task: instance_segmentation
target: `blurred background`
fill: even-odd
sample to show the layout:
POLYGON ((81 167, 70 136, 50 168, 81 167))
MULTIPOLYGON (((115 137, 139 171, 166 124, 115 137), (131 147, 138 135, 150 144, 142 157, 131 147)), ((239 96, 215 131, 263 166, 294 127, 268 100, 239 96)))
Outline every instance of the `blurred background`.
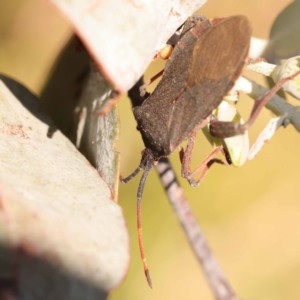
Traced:
MULTIPOLYGON (((178 177, 209 244, 233 288, 242 299, 300 299, 299 279, 300 271, 300 186, 299 181, 300 159, 298 158, 300 146, 300 135, 290 126, 285 129, 281 128, 253 161, 247 163, 241 168, 214 166, 202 184, 197 188, 192 188, 182 179, 178 177)), ((153 282, 154 289, 150 290, 144 277, 137 241, 136 216, 136 194, 139 177, 126 185, 120 185, 119 202, 123 209, 131 239, 131 263, 126 277, 122 285, 108 296, 110 300, 143 299, 173 299, 213 299, 205 279, 168 202, 155 171, 152 171, 146 183, 143 200, 143 229, 145 248, 153 282)), ((2 0, 0 6, 0 72, 15 78, 37 94, 41 92, 56 57, 73 32, 68 23, 50 6, 46 2, 38 0, 2 0)), ((252 0, 246 1, 232 0, 210 1, 199 11, 208 18, 238 14, 246 15, 252 24, 254 37, 268 38, 270 29, 276 17, 291 1, 283 0, 252 0)), ((140 135, 136 130, 136 124, 131 111, 131 104, 125 96, 119 103, 120 123, 120 136, 117 147, 121 155, 121 175, 126 176, 138 166, 143 145, 140 135)), ((212 149, 201 132, 199 132, 193 160, 195 165, 203 160, 212 149)), ((272 114, 265 109, 255 125, 250 131, 250 141, 253 142, 272 114)), ((237 107, 246 120, 253 105, 252 100, 242 96, 237 107)), ((163 68, 164 62, 157 59, 146 72, 147 79, 163 68)), ((177 150, 170 158, 179 177, 180 167, 177 150)), ((247 72, 247 75, 265 85, 264 77, 247 72)), ((155 83, 148 90, 154 90, 155 83)), ((289 100, 296 104, 295 100, 289 100)))

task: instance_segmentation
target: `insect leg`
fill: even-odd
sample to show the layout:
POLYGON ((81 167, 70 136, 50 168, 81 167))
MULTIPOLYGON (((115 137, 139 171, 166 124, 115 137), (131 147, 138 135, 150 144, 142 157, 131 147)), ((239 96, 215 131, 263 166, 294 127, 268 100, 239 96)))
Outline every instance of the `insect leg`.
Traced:
POLYGON ((182 169, 181 171, 182 177, 187 179, 191 186, 195 187, 199 185, 203 180, 207 173, 210 167, 215 163, 219 163, 224 165, 228 165, 228 163, 223 161, 219 159, 215 159, 214 156, 221 152, 226 158, 226 154, 223 147, 221 146, 217 147, 207 156, 203 162, 198 165, 194 171, 190 171, 192 153, 194 148, 194 140, 195 139, 191 138, 188 143, 186 150, 181 149, 180 153, 180 157, 182 164, 182 169), (198 179, 196 180, 192 177, 194 177, 196 173, 200 172, 201 168, 202 170, 198 179))
POLYGON ((262 109, 267 103, 274 95, 287 81, 292 79, 300 74, 300 70, 294 74, 281 80, 275 85, 272 88, 267 94, 255 102, 249 119, 247 123, 243 124, 236 123, 232 122, 226 122, 218 121, 210 123, 210 131, 211 135, 217 137, 221 138, 225 138, 235 136, 244 133, 254 123, 262 109))
POLYGON ((147 81, 142 85, 141 85, 139 89, 140 91, 140 95, 141 97, 145 96, 146 92, 146 87, 148 86, 158 78, 163 75, 164 69, 158 73, 147 81))

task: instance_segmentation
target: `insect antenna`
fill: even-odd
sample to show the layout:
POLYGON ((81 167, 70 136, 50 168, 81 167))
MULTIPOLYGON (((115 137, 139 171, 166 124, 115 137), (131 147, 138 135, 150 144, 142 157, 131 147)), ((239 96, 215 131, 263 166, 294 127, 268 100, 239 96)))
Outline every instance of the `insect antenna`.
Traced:
POLYGON ((127 177, 125 178, 120 177, 120 181, 124 184, 125 184, 134 178, 134 177, 143 169, 139 166, 134 172, 127 177))
POLYGON ((153 165, 152 163, 152 159, 148 159, 145 166, 143 175, 142 176, 139 185, 137 195, 137 220, 138 236, 138 240, 140 252, 143 264, 145 275, 149 286, 152 288, 152 282, 147 264, 146 257, 144 249, 142 234, 142 230, 141 209, 141 202, 145 183, 148 176, 151 170, 153 165))
POLYGON ((144 170, 142 177, 141 177, 137 193, 137 218, 138 238, 138 242, 141 256, 143 264, 144 270, 145 275, 149 286, 152 288, 152 282, 147 264, 144 248, 142 236, 142 231, 141 208, 141 202, 144 188, 146 180, 153 166, 157 161, 153 156, 151 150, 145 149, 142 153, 142 157, 141 162, 139 166, 132 174, 125 178, 120 178, 121 182, 125 184, 132 179, 142 170, 144 170))

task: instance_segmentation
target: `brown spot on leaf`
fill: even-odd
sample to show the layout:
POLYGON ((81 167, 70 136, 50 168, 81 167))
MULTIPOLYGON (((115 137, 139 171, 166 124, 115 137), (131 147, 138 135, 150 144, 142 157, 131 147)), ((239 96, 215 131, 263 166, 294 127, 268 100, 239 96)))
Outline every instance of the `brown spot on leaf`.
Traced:
POLYGON ((25 133, 22 128, 24 126, 20 125, 16 125, 4 124, 0 127, 0 134, 3 134, 16 136, 21 138, 28 139, 28 137, 25 133))

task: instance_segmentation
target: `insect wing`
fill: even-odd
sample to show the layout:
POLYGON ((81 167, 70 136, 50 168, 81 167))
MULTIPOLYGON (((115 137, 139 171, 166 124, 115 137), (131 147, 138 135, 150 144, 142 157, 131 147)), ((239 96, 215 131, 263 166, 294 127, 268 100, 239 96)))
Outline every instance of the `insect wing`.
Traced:
POLYGON ((176 108, 183 109, 185 113, 180 120, 175 112, 173 120, 169 120, 170 124, 170 134, 169 132, 170 143, 175 148, 179 146, 183 140, 182 138, 186 139, 188 135, 194 132, 198 125, 204 121, 221 102, 223 98, 230 90, 233 86, 236 79, 240 76, 249 48, 252 30, 249 22, 245 16, 234 16, 222 19, 215 19, 211 21, 213 26, 208 29, 200 36, 195 45, 186 90, 176 102, 176 108), (178 126, 179 122, 181 135, 178 135, 178 126))
POLYGON ((188 111, 181 109, 182 101, 180 103, 177 101, 183 93, 186 87, 189 75, 194 47, 200 34, 212 26, 210 20, 205 21, 196 25, 197 31, 190 30, 185 33, 177 44, 171 56, 166 65, 162 79, 150 97, 146 99, 142 106, 135 107, 133 111, 143 138, 144 143, 146 147, 152 150, 155 157, 170 155, 173 148, 170 144, 170 131, 173 136, 174 128, 173 121, 175 117, 179 122, 188 111))

